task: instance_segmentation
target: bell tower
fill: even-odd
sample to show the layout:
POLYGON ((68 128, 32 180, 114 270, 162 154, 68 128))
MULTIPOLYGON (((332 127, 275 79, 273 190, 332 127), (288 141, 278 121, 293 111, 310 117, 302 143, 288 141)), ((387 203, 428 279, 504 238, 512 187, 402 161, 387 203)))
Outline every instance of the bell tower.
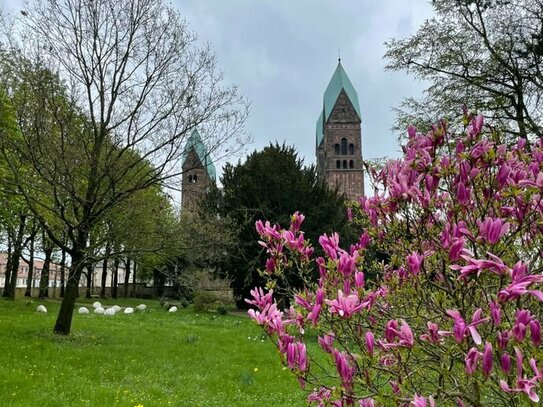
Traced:
POLYGON ((197 208, 201 200, 212 186, 216 186, 216 172, 215 167, 198 131, 194 128, 185 146, 183 157, 182 169, 183 173, 182 178, 182 202, 181 206, 183 210, 193 211, 197 208))
POLYGON ((325 91, 323 99, 323 108, 317 121, 316 128, 316 142, 317 170, 319 178, 325 182, 332 189, 337 188, 348 200, 356 200, 364 194, 364 185, 361 140, 361 117, 358 96, 339 59, 337 67, 325 91))

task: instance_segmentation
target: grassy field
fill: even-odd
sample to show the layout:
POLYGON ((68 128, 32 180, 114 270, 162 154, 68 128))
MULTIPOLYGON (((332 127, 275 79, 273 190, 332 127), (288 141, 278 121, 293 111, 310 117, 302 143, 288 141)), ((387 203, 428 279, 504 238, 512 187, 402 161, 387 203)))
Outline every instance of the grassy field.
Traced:
POLYGON ((51 333, 59 306, 59 302, 49 301, 28 303, 24 300, 11 301, 0 300, 0 406, 56 407, 95 406, 159 407, 168 406, 304 406, 305 395, 299 388, 296 379, 281 367, 275 347, 262 336, 262 331, 246 317, 229 315, 199 314, 185 309, 171 315, 160 308, 157 302, 133 300, 117 301, 122 306, 134 306, 142 302, 148 304, 148 310, 131 315, 119 314, 113 317, 92 314, 84 315, 75 314, 70 337, 58 337, 51 333), (47 314, 40 314, 35 311, 37 305, 42 303, 50 310, 47 314))

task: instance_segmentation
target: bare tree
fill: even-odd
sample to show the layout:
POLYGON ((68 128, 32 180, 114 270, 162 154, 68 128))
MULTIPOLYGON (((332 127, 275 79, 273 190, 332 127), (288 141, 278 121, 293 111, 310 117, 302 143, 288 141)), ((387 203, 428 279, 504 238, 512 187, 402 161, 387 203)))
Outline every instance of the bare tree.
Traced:
POLYGON ((30 46, 21 49, 32 62, 32 68, 50 71, 50 80, 38 79, 38 75, 26 75, 23 92, 31 88, 33 95, 43 102, 50 131, 44 132, 38 127, 21 124, 21 137, 3 141, 3 152, 13 171, 18 171, 22 160, 32 168, 32 177, 21 175, 16 186, 52 241, 71 256, 71 264, 62 303, 54 329, 59 334, 69 334, 80 277, 93 249, 89 242, 89 235, 111 211, 138 191, 165 183, 181 172, 180 160, 186 138, 197 125, 210 152, 216 157, 243 145, 245 139, 238 137, 249 108, 235 87, 224 87, 213 55, 208 46, 198 49, 195 36, 177 12, 161 0, 50 0, 46 2, 36 1, 24 11, 21 32, 30 46), (63 232, 68 238, 68 244, 63 240, 63 232))

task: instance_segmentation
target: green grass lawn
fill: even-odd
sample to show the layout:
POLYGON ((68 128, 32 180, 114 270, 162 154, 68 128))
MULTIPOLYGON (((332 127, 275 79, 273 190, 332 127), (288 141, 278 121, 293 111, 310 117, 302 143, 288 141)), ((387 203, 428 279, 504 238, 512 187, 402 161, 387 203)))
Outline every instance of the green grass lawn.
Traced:
POLYGON ((148 306, 148 310, 130 315, 121 314, 111 317, 93 314, 85 315, 74 314, 72 333, 69 337, 59 337, 51 333, 60 303, 52 301, 35 301, 31 305, 22 299, 16 301, 0 300, 0 406, 56 407, 61 406, 145 406, 293 406, 304 405, 305 395, 299 388, 297 381, 287 370, 282 370, 274 345, 262 335, 262 331, 246 317, 229 315, 225 316, 184 310, 171 314, 160 308, 157 302, 134 300, 117 301, 122 306, 135 306, 144 301, 148 306), (48 314, 40 314, 35 311, 37 305, 42 303, 48 308, 48 314))

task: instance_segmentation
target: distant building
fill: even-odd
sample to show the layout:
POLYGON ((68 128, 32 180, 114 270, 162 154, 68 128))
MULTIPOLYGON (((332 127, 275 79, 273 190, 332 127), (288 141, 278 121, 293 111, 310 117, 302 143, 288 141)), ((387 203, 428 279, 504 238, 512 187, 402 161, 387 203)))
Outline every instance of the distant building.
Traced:
POLYGON ((182 166, 183 175, 182 178, 182 209, 187 210, 194 210, 201 200, 210 189, 211 187, 216 185, 216 172, 215 167, 198 131, 195 128, 187 141, 182 166))
POLYGON ((327 183, 329 187, 333 189, 337 188, 348 200, 356 200, 364 194, 364 184, 361 139, 361 113, 357 94, 339 60, 338 65, 325 91, 323 99, 323 108, 317 121, 316 128, 316 144, 317 170, 319 178, 327 183))
MULTIPOLYGON (((16 288, 26 288, 29 274, 29 264, 20 258, 16 282, 16 288)), ((44 262, 42 259, 35 258, 34 261, 34 270, 31 285, 32 289, 39 289, 39 285, 44 262)), ((60 287, 60 272, 61 266, 54 263, 50 263, 49 286, 51 288, 60 287)), ((8 255, 4 252, 0 252, 0 288, 5 288, 5 282, 7 262, 8 255)))
MULTIPOLYGON (((61 287, 61 265, 51 262, 48 286, 50 290, 50 296, 55 296, 55 291, 61 287)), ((92 270, 91 285, 91 290, 92 294, 99 294, 101 289, 101 280, 103 269, 103 262, 101 261, 94 265, 92 270)), ((29 272, 29 264, 20 258, 16 282, 16 288, 21 290, 27 287, 27 283, 29 272)), ((34 271, 31 285, 32 289, 32 295, 37 295, 39 288, 40 280, 44 262, 42 259, 34 258, 34 271)), ((0 289, 5 288, 5 280, 8 254, 5 252, 0 252, 0 289)), ((114 261, 108 261, 107 270, 106 286, 108 295, 113 284, 113 277, 114 261)), ((125 277, 125 269, 124 262, 120 261, 118 267, 118 285, 123 285, 125 277)), ((86 287, 87 281, 86 274, 89 270, 85 267, 84 274, 80 280, 79 286, 83 288, 86 287)), ((65 278, 68 279, 69 266, 65 267, 65 278)), ((133 272, 131 274, 129 283, 133 284, 133 272)))

